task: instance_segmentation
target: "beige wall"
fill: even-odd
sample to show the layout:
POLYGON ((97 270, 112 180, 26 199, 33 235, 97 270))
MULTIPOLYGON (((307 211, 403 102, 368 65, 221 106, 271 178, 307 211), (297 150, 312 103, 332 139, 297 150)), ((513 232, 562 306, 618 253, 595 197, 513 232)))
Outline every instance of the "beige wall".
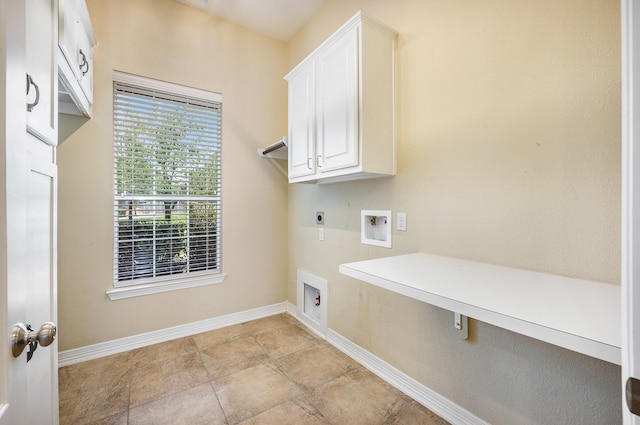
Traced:
POLYGON ((59 309, 60 351, 281 302, 286 300, 287 182, 270 162, 257 156, 256 149, 271 143, 286 133, 286 83, 281 79, 286 71, 286 45, 217 19, 171 0, 89 0, 88 5, 98 42, 95 48, 95 94, 94 117, 90 120, 63 116, 60 120, 62 144, 59 149, 59 309), (113 179, 112 81, 112 69, 223 93, 223 270, 229 275, 222 284, 110 302, 105 293, 112 286, 113 226, 113 179))
POLYGON ((329 280, 329 327, 379 356, 441 394, 493 424, 615 424, 620 422, 619 367, 473 321, 469 341, 459 340, 453 328, 453 314, 362 283, 338 274, 339 263, 417 251, 434 253, 617 284, 620 277, 620 82, 619 7, 617 1, 511 1, 327 0, 314 18, 289 44, 288 68, 294 66, 360 8, 398 30, 397 57, 397 113, 398 173, 394 178, 327 185, 290 185, 289 190, 289 241, 288 300, 295 300, 295 268, 303 268, 329 280), (360 209, 389 209, 408 213, 407 232, 393 232, 393 250, 360 245, 359 221, 360 209), (324 241, 319 241, 313 212, 325 211, 324 241))
POLYGON ((620 80, 619 11, 617 1, 555 1, 329 0, 288 46, 167 0, 87 0, 99 43, 95 50, 95 107, 93 120, 69 117, 61 118, 59 233, 59 306, 60 350, 65 350, 284 301, 295 303, 295 270, 302 267, 329 280, 329 326, 436 391, 493 424, 615 424, 620 422, 619 367, 480 323, 471 321, 471 339, 462 342, 454 333, 452 313, 349 279, 337 273, 339 263, 415 251, 423 251, 618 284, 620 248, 620 80), (223 93, 224 99, 223 268, 229 275, 224 284, 111 302, 104 294, 112 285, 112 182, 111 73, 114 69, 223 93), (286 131, 286 85, 281 77, 360 8, 400 31, 397 54, 398 174, 395 178, 327 185, 287 185, 272 164, 255 156, 256 148, 270 143, 286 131), (408 212, 408 232, 393 232, 393 250, 359 244, 360 209, 387 209, 408 212), (318 242, 314 211, 325 211, 325 241, 318 242))

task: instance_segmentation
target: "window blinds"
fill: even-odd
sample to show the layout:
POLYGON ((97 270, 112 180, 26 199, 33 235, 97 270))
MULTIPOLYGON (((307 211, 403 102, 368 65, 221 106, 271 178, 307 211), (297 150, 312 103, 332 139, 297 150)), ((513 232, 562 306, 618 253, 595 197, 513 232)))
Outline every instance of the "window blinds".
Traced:
POLYGON ((147 283, 188 273, 220 271, 221 223, 220 169, 221 161, 221 121, 222 103, 118 81, 114 81, 114 226, 115 230, 114 259, 114 274, 115 286, 147 283))

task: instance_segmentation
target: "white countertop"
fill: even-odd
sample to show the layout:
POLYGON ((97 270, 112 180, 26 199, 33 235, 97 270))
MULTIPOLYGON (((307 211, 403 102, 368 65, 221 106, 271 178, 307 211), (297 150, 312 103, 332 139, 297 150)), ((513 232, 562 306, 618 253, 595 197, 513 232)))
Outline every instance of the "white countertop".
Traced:
POLYGON ((339 268, 340 273, 412 298, 506 329, 616 364, 621 363, 621 295, 620 286, 500 266, 422 253, 403 255, 343 264, 339 268))

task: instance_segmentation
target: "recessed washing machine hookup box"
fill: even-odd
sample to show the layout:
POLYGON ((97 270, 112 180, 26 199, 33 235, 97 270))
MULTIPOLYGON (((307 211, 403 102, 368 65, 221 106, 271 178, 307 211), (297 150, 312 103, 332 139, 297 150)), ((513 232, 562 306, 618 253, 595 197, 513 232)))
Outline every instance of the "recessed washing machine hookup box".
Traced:
POLYGON ((326 338, 327 332, 327 320, 328 282, 324 279, 303 270, 297 269, 297 313, 298 317, 304 324, 324 338, 326 338))
POLYGON ((388 248, 391 248, 391 210, 361 210, 361 243, 388 248))

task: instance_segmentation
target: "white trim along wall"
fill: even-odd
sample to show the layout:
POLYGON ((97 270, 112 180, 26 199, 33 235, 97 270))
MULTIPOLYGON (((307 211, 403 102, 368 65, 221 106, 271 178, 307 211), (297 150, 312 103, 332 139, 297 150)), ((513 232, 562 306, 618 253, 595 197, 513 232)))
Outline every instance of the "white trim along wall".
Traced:
POLYGON ((200 321, 172 327, 96 344, 63 351, 59 352, 59 368, 77 363, 95 359, 151 345, 197 334, 281 313, 287 312, 287 302, 276 304, 200 321))

